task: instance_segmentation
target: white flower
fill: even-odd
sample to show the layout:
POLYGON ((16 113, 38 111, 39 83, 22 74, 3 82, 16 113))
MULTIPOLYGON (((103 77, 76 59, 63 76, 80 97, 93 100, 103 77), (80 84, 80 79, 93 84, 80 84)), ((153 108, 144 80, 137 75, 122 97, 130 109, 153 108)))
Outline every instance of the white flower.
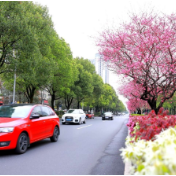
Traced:
POLYGON ((174 128, 170 128, 164 131, 163 131, 158 135, 156 135, 156 140, 154 141, 150 141, 140 140, 136 142, 132 143, 130 143, 131 138, 128 137, 126 142, 127 146, 125 149, 121 149, 122 153, 122 158, 123 156, 124 161, 130 160, 136 167, 135 173, 133 174, 140 175, 157 175, 176 174, 176 129, 174 128))

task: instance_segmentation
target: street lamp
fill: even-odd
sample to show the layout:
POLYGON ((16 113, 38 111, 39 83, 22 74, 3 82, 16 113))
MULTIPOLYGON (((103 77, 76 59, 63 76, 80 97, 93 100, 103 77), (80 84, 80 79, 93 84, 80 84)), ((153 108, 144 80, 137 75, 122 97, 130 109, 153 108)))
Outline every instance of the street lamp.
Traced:
MULTIPOLYGON (((13 102, 12 102, 14 105, 15 101, 15 95, 16 81, 16 66, 15 66, 14 79, 13 92, 13 102)), ((15 59, 15 50, 13 50, 13 56, 15 59)))

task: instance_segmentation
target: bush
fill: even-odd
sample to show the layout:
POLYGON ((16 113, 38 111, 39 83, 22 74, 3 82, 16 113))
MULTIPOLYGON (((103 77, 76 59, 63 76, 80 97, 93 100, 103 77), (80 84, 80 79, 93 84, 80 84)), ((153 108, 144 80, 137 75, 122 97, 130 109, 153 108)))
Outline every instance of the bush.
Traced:
POLYGON ((101 112, 96 112, 95 111, 94 116, 101 117, 101 112))
POLYGON ((143 114, 129 114, 132 116, 141 116, 145 114, 143 114))
POLYGON ((143 139, 148 140, 155 140, 155 136, 161 132, 162 131, 170 127, 175 127, 176 123, 176 117, 172 115, 167 115, 168 112, 166 111, 160 111, 158 115, 155 114, 154 111, 152 111, 148 114, 150 115, 142 116, 130 116, 129 123, 128 121, 127 125, 129 128, 130 132, 130 136, 135 138, 135 141, 143 139))
POLYGON ((124 161, 131 161, 133 166, 131 169, 132 173, 130 174, 141 175, 176 175, 176 167, 175 163, 176 149, 176 128, 171 127, 164 131, 163 131, 158 135, 156 135, 156 140, 154 141, 150 141, 140 140, 131 144, 128 136, 126 143, 127 148, 123 149, 121 149, 122 153, 121 156, 123 157, 124 161))
POLYGON ((176 116, 171 115, 167 115, 169 111, 164 111, 163 108, 159 110, 159 112, 157 116, 153 110, 146 116, 130 116, 129 121, 127 125, 129 128, 130 135, 126 139, 126 148, 121 149, 122 152, 121 155, 124 161, 131 161, 133 166, 131 170, 133 172, 130 174, 143 175, 176 175, 175 155, 176 157, 176 116))
POLYGON ((64 113, 64 111, 55 111, 55 112, 59 117, 60 119, 64 113))

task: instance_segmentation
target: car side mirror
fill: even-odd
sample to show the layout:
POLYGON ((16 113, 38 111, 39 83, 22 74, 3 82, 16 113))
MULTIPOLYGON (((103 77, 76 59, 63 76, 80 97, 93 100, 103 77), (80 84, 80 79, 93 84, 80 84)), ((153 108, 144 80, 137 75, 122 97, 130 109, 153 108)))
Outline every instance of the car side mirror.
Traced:
POLYGON ((32 119, 37 119, 41 116, 38 114, 34 114, 29 118, 32 119))

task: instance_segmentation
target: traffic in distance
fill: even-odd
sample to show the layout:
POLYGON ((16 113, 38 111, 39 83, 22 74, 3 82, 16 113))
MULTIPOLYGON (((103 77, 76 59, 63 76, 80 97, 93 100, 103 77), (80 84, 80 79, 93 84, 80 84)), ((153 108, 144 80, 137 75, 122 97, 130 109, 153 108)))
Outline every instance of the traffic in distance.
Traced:
MULTIPOLYGON (((0 150, 15 149, 16 153, 20 154, 25 153, 30 144, 46 138, 50 138, 51 142, 57 142, 60 134, 60 121, 58 116, 52 108, 46 105, 38 104, 12 104, 10 105, 6 105, 0 106, 0 150)), ((61 121, 63 125, 68 124, 76 124, 81 125, 82 123, 86 124, 86 119, 94 119, 94 114, 90 112, 86 113, 86 115, 82 109, 70 109, 62 116, 61 121)), ((105 112, 102 116, 102 120, 107 120, 105 119, 113 120, 113 112, 105 112)))

